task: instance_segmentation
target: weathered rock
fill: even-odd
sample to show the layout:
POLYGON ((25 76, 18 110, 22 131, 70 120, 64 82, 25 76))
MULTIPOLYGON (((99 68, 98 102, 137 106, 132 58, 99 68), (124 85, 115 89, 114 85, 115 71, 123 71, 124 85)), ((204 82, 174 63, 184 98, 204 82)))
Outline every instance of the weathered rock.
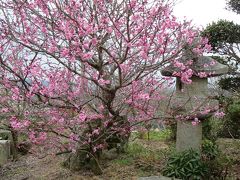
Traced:
POLYGON ((8 160, 10 157, 10 141, 8 140, 0 140, 0 166, 4 165, 8 160))
POLYGON ((19 152, 23 155, 27 154, 31 148, 32 146, 32 144, 30 142, 26 141, 19 143, 18 146, 18 152, 19 152))
POLYGON ((118 155, 118 150, 115 148, 113 148, 109 150, 103 150, 102 155, 102 159, 112 160, 117 158, 119 154, 118 155))
POLYGON ((90 158, 88 158, 88 156, 86 152, 82 151, 78 151, 74 153, 71 153, 67 159, 63 164, 63 165, 73 171, 77 171, 81 169, 86 167, 86 164, 88 164, 90 160, 90 158))
POLYGON ((78 171, 82 169, 91 169, 92 171, 95 175, 99 175, 103 173, 98 161, 99 160, 94 157, 90 157, 90 156, 87 152, 82 150, 78 150, 77 152, 73 153, 70 154, 68 158, 62 165, 68 168, 72 171, 78 171))

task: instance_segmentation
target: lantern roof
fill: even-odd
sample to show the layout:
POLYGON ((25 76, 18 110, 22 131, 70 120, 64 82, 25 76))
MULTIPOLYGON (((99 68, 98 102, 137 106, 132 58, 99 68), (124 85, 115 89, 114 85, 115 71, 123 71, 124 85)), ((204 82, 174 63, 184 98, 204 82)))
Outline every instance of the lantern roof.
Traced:
MULTIPOLYGON (((188 66, 188 68, 193 70, 193 74, 194 76, 198 76, 199 73, 206 73, 208 78, 209 77, 218 76, 228 73, 229 69, 227 65, 222 64, 210 57, 204 56, 200 56, 202 57, 198 57, 196 61, 193 62, 193 64, 188 66)), ((174 75, 175 73, 183 71, 179 68, 174 66, 174 64, 170 64, 170 65, 164 68, 161 72, 163 76, 176 76, 174 75)))

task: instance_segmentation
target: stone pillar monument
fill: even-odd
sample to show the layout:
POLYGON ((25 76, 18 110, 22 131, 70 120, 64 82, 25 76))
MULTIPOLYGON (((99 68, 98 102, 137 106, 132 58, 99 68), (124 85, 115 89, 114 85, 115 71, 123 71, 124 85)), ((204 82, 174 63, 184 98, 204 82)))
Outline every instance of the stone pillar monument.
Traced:
POLYGON ((210 117, 214 110, 209 112, 208 113, 207 109, 216 109, 218 106, 218 101, 209 98, 208 87, 208 77, 217 76, 224 74, 228 72, 228 67, 220 63, 209 57, 203 56, 199 57, 194 54, 191 50, 187 50, 184 55, 181 62, 186 62, 192 59, 192 64, 187 67, 193 70, 193 76, 191 77, 192 83, 190 84, 184 84, 178 76, 175 76, 176 72, 180 72, 184 71, 179 69, 172 64, 168 66, 161 71, 163 76, 169 76, 176 77, 176 86, 175 97, 171 101, 171 108, 175 114, 179 118, 176 118, 177 122, 177 136, 176 149, 180 152, 188 149, 192 149, 196 150, 200 152, 201 148, 202 134, 202 121, 207 118, 210 117))

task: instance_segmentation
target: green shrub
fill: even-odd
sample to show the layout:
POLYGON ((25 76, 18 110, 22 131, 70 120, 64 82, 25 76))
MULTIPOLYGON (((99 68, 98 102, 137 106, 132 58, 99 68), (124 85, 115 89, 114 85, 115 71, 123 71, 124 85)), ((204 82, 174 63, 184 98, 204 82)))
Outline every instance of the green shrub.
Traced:
POLYGON ((167 164, 163 170, 163 175, 170 177, 172 177, 184 179, 201 179, 207 174, 208 170, 204 163, 202 162, 201 157, 199 153, 193 150, 189 150, 180 153, 176 153, 171 156, 170 157, 167 163, 167 164))
POLYGON ((219 155, 220 151, 217 144, 216 144, 211 141, 206 139, 206 140, 203 141, 202 146, 202 153, 203 159, 208 160, 212 160, 217 159, 215 158, 219 155))
POLYGON ((202 147, 202 151, 201 156, 197 151, 191 150, 186 151, 179 153, 175 153, 170 156, 168 161, 162 172, 164 176, 179 178, 185 180, 191 179, 194 180, 203 179, 207 179, 226 180, 227 176, 232 164, 232 160, 225 155, 221 153, 217 145, 209 140, 204 140, 202 147))
POLYGON ((233 163, 232 159, 231 159, 224 154, 220 153, 219 154, 214 160, 207 160, 206 163, 205 163, 208 170, 208 174, 205 176, 209 179, 220 180, 224 180, 228 178, 229 169, 232 168, 233 163))
POLYGON ((202 126, 203 124, 203 139, 206 139, 211 141, 215 143, 216 139, 217 140, 219 133, 220 132, 221 132, 223 125, 223 121, 224 120, 213 117, 210 117, 212 118, 209 118, 203 121, 202 126))
POLYGON ((125 156, 115 162, 121 165, 133 165, 147 176, 157 172, 162 171, 162 174, 166 176, 179 178, 184 180, 185 179, 193 179, 191 180, 200 179, 204 179, 224 180, 228 178, 229 169, 232 167, 233 161, 219 150, 219 146, 213 141, 205 139, 202 143, 201 155, 197 152, 193 150, 185 151, 180 153, 176 153, 174 149, 166 149, 157 151, 149 149, 142 144, 136 142, 130 143, 126 152, 125 156), (161 167, 159 165, 161 161, 161 167))
POLYGON ((218 83, 221 88, 225 90, 236 91, 240 91, 240 77, 226 77, 228 78, 224 78, 220 79, 219 83, 218 83))
POLYGON ((220 151, 219 147, 216 143, 214 140, 214 142, 210 140, 205 139, 202 144, 202 160, 205 164, 208 170, 208 173, 204 176, 207 177, 209 178, 207 179, 215 179, 224 180, 226 179, 229 172, 229 170, 232 166, 233 162, 233 160, 228 157, 220 151))
POLYGON ((224 121, 222 130, 221 131, 219 134, 220 137, 227 138, 233 138, 240 139, 240 105, 240 101, 236 101, 234 102, 228 106, 227 110, 227 114, 224 121))

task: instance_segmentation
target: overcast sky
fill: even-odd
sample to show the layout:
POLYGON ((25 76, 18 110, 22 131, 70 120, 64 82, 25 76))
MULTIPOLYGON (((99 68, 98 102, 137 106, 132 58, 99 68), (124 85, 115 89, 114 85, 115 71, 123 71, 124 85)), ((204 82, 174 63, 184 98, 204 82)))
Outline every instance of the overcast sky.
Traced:
POLYGON ((188 20, 193 20, 193 23, 198 26, 202 26, 205 27, 205 26, 213 21, 216 21, 220 19, 225 19, 234 21, 236 23, 240 24, 240 15, 237 15, 234 13, 225 9, 226 5, 226 0, 178 0, 178 2, 174 9, 174 13, 176 17, 182 18, 186 16, 188 20))

